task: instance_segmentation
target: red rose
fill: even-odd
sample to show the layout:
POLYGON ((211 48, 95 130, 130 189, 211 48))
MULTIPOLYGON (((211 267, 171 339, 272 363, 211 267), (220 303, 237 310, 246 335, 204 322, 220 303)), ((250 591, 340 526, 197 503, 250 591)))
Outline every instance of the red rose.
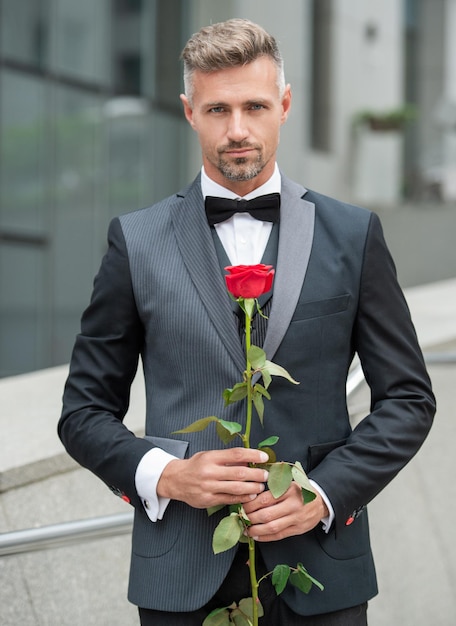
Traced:
POLYGON ((225 267, 225 270, 230 273, 225 276, 227 288, 234 298, 254 299, 267 292, 271 289, 275 272, 271 265, 258 264, 256 265, 242 265, 225 267))

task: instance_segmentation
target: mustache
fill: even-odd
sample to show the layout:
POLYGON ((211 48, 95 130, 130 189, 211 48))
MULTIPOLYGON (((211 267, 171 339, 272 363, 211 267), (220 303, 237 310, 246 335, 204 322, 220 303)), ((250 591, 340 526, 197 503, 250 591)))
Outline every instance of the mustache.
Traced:
POLYGON ((232 150, 237 150, 246 148, 255 149, 260 149, 260 146, 256 145, 257 144, 252 144, 246 141, 241 141, 243 142, 231 142, 228 144, 219 148, 217 153, 221 154, 227 151, 232 150))

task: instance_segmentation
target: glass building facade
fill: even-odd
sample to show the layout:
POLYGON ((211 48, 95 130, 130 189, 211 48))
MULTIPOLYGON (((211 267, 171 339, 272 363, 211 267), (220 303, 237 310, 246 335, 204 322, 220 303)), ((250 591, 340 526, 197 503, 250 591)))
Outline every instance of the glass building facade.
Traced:
POLYGON ((91 282, 106 247, 106 228, 111 217, 148 205, 173 192, 187 181, 185 144, 188 133, 177 96, 182 90, 178 57, 189 34, 186 30, 188 3, 183 0, 16 0, 0 0, 0 377, 67 363, 79 324, 80 315, 89 298, 91 282))
MULTIPOLYGON (((89 299, 92 281, 106 247, 106 230, 111 217, 148 205, 178 190, 194 176, 201 164, 199 143, 184 118, 178 96, 182 89, 180 52, 188 37, 203 25, 237 16, 256 20, 277 37, 285 60, 287 78, 293 86, 292 121, 284 127, 279 152, 279 165, 288 176, 324 193, 355 203, 363 202, 354 183, 357 162, 354 138, 353 118, 366 109, 390 110, 412 102, 419 114, 404 135, 404 151, 399 143, 396 153, 402 171, 394 190, 399 203, 404 189, 408 198, 446 197, 443 192, 454 180, 454 114, 451 94, 455 93, 452 27, 455 17, 454 0, 398 0, 386 3, 379 0, 354 6, 349 0, 286 0, 286 9, 274 0, 61 0, 0 0, 0 378, 68 363, 82 311, 89 299), (443 97, 448 120, 436 119, 443 97)), ((374 160, 368 185, 377 188, 378 171, 374 160)), ((447 261, 439 277, 448 277, 447 261)), ((389 187, 384 178, 380 189, 389 187)))

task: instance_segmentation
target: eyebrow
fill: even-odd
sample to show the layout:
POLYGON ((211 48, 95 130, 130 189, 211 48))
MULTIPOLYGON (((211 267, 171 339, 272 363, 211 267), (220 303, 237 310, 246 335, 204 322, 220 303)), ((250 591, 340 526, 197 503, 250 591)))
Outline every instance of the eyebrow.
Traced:
MULTIPOLYGON (((265 104, 270 104, 271 100, 263 97, 257 98, 252 98, 245 101, 240 104, 244 105, 261 104, 267 105, 265 104)), ((218 107, 231 107, 230 103, 222 101, 217 101, 213 102, 208 102, 202 105, 203 108, 218 107)))

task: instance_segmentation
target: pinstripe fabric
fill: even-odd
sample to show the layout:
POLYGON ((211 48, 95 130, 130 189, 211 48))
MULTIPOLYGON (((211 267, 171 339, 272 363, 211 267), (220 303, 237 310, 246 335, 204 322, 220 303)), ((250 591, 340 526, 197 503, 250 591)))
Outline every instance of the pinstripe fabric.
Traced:
MULTIPOLYGON (((251 344, 263 347, 264 344, 272 302, 272 291, 259 297, 259 303, 262 314, 255 313, 251 326, 251 344)), ((272 265, 275 269, 277 262, 277 253, 279 237, 279 225, 275 224, 270 236, 265 250, 261 262, 268 265, 272 265)), ((237 303, 230 298, 230 302, 239 336, 240 335, 243 352, 245 354, 245 315, 237 303)), ((216 251, 219 261, 220 269, 224 277, 226 273, 223 269, 231 264, 215 229, 211 230, 216 251)))
MULTIPOLYGON (((175 196, 150 209, 122 216, 121 221, 128 252, 135 297, 145 331, 145 345, 142 357, 145 374, 147 402, 146 433, 159 437, 186 438, 171 433, 208 414, 231 419, 244 420, 244 412, 241 406, 224 407, 222 393, 224 388, 242 379, 244 357, 208 225, 204 213, 200 189, 198 183, 187 197, 175 196)), ((207 602, 223 579, 232 561, 233 553, 225 553, 214 559, 210 538, 222 514, 208 518, 205 511, 192 509, 179 502, 172 502, 166 513, 166 523, 151 524, 143 511, 136 510, 133 538, 133 551, 129 597, 132 602, 143 606, 151 602, 157 588, 174 589, 178 555, 185 555, 186 568, 192 562, 192 575, 179 578, 179 588, 189 608, 196 608, 207 602), (194 579, 206 580, 206 584, 195 587, 194 579), (172 550, 172 561, 168 562, 167 555, 172 550), (210 579, 206 570, 210 562, 210 579), (161 564, 154 567, 154 559, 161 564)), ((189 456, 200 450, 223 447, 213 428, 208 428, 197 436, 187 435, 189 456)), ((164 610, 173 610, 176 600, 172 594, 160 596, 158 604, 164 610)))
POLYGON ((209 228, 202 212, 201 198, 196 204, 186 203, 183 211, 178 211, 184 204, 181 198, 162 203, 158 209, 126 215, 121 219, 128 250, 135 296, 146 332, 143 360, 148 388, 148 414, 170 409, 165 418, 167 432, 157 433, 154 421, 154 435, 167 436, 171 430, 181 428, 183 423, 176 421, 176 415, 184 416, 186 423, 202 416, 209 406, 222 407, 221 396, 224 387, 241 376, 244 366, 244 358, 214 248, 209 228), (216 374, 207 369, 212 361, 223 364, 221 373, 216 374), (159 407, 154 406, 157 400, 153 392, 160 389, 159 407), (193 388, 195 392, 189 403, 188 390, 193 388), (218 376, 207 385, 207 376, 218 376), (183 252, 176 245, 177 232, 183 252), (185 237, 193 244, 188 247, 185 237))
MULTIPOLYGON (((225 408, 222 396, 223 389, 240 381, 245 364, 245 358, 211 233, 205 216, 200 184, 198 179, 189 188, 149 209, 124 215, 120 219, 127 249, 135 300, 145 331, 145 342, 142 358, 145 375, 147 401, 146 434, 166 438, 171 436, 188 441, 188 456, 202 449, 213 449, 223 447, 212 427, 195 436, 170 435, 175 431, 208 414, 244 422, 245 410, 241 402, 225 408)), ((189 609, 201 606, 212 596, 229 568, 233 555, 232 551, 213 557, 210 539, 221 514, 208 518, 205 512, 191 509, 178 502, 172 502, 166 513, 166 523, 151 524, 142 510, 136 511, 134 530, 130 593, 131 602, 143 604, 156 585, 172 588, 175 572, 166 566, 166 553, 185 554, 185 561, 193 563, 194 575, 205 580, 207 563, 211 563, 209 579, 203 589, 195 589, 192 580, 180 581, 189 609), (155 570, 150 564, 159 557, 161 566, 155 570), (147 562, 148 573, 146 578, 142 569, 147 562)), ((276 274, 275 288, 282 292, 292 289, 300 290, 305 270, 303 265, 290 277, 286 251, 297 236, 292 224, 295 212, 302 212, 295 205, 305 191, 300 186, 283 181, 286 206, 282 203, 280 253, 285 264, 280 286, 280 272, 276 274), (282 230, 286 236, 282 245, 282 230)), ((272 314, 268 324, 274 329, 272 345, 280 343, 280 325, 272 323, 272 314)), ((294 306, 291 298, 290 304, 282 303, 280 313, 290 320, 294 306)), ((172 596, 160 599, 162 610, 172 610, 175 601, 172 596)), ((261 342, 266 329, 261 319, 260 326, 261 342)), ((303 254, 303 246, 298 243, 299 251, 303 254)), ((267 313, 271 303, 265 304, 267 313)))

